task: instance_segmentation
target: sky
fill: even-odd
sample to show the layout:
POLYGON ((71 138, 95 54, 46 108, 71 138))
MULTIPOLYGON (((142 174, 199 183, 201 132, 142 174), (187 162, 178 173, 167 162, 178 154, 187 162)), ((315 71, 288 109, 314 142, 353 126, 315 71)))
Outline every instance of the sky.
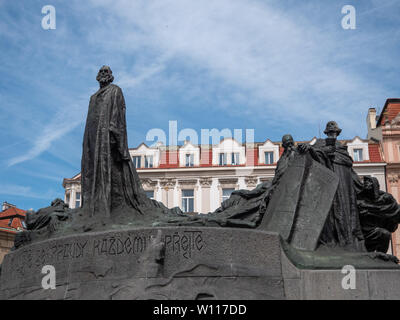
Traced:
POLYGON ((201 129, 253 129, 255 141, 279 141, 283 134, 291 133, 296 140, 309 140, 321 134, 327 121, 336 120, 342 129, 341 138, 367 137, 366 117, 369 106, 381 110, 387 98, 400 97, 400 40, 400 2, 396 0, 319 1, 277 0, 98 0, 76 1, 0 0, 0 163, 0 202, 6 201, 24 209, 38 209, 49 205, 54 198, 64 196, 62 181, 79 173, 83 135, 89 98, 99 88, 95 78, 101 65, 110 65, 115 78, 114 83, 122 88, 127 106, 128 143, 131 148, 144 142, 150 145, 155 142, 146 140, 149 131, 158 128, 168 133, 169 121, 177 121, 178 131, 188 128, 195 130, 200 135, 201 129), (356 29, 342 29, 342 7, 352 4, 356 11, 356 29), (45 30, 42 26, 42 8, 49 4, 55 8, 56 28, 45 30))

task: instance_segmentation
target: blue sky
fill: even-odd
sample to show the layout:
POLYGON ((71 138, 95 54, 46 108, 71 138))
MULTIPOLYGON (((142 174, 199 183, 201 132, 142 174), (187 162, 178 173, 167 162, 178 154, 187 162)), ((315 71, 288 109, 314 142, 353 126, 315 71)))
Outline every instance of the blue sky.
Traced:
POLYGON ((97 89, 95 78, 98 68, 105 64, 110 65, 115 77, 115 83, 123 89, 127 106, 128 141, 131 148, 145 141, 146 133, 153 128, 168 129, 168 120, 178 121, 178 130, 191 127, 200 134, 200 129, 255 129, 255 141, 278 140, 287 132, 292 133, 296 140, 306 140, 319 135, 319 126, 323 127, 328 120, 336 120, 343 129, 342 138, 366 137, 365 117, 370 105, 381 109, 387 98, 400 97, 400 19, 400 4, 398 0, 316 1, 280 0, 273 1, 237 0, 202 1, 194 0, 167 0, 27 1, 0 0, 0 141, 2 149, 0 156, 0 201, 8 201, 23 209, 46 207, 54 197, 63 197, 62 178, 72 176, 80 171, 81 145, 89 98, 97 89), (355 5, 357 21, 356 30, 344 30, 341 25, 342 6, 355 5), (56 8, 56 30, 43 30, 41 24, 43 6, 49 4, 56 8))

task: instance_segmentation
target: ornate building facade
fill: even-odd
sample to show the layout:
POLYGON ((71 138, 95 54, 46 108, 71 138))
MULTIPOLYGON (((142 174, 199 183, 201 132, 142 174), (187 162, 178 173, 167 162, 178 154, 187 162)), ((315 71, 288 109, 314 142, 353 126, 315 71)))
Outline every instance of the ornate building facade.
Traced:
MULTIPOLYGON (((149 197, 160 201, 170 208, 177 206, 186 212, 197 212, 206 213, 211 212, 218 208, 223 200, 228 199, 233 190, 244 189, 251 190, 264 181, 273 179, 277 161, 283 151, 281 143, 268 140, 262 143, 242 144, 233 139, 228 138, 215 145, 194 145, 187 141, 183 146, 168 147, 161 145, 154 147, 149 147, 143 144, 129 151, 142 183, 143 187, 149 197)), ((354 168, 359 176, 369 175, 376 177, 385 191, 385 168, 386 164, 383 160, 379 143, 355 137, 351 140, 341 140, 348 148, 350 154, 354 160, 354 168)), ((71 209, 81 205, 80 174, 77 175, 69 179, 64 179, 63 184, 65 191, 65 202, 69 204, 71 209)), ((316 138, 305 142, 315 144, 316 138)))
MULTIPOLYGON (((387 99, 380 115, 376 115, 376 108, 370 108, 367 116, 368 138, 379 142, 381 151, 383 155, 383 160, 387 163, 386 168, 386 181, 387 191, 393 195, 398 202, 400 202, 400 99, 387 99)), ((400 255, 400 231, 398 230, 392 236, 393 252, 396 256, 400 255)), ((384 190, 382 185, 381 183, 381 189, 384 190)))

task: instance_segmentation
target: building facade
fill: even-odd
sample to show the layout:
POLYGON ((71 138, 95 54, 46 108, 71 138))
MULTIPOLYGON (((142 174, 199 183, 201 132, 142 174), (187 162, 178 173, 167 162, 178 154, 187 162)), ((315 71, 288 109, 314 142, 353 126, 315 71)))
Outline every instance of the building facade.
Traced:
POLYGON ((14 240, 16 233, 22 231, 26 229, 25 222, 25 215, 26 211, 18 208, 14 205, 10 204, 6 202, 3 202, 2 209, 0 213, 0 263, 2 263, 4 256, 10 251, 14 244, 14 240))
MULTIPOLYGON (((375 108, 369 108, 367 119, 368 133, 368 138, 379 142, 384 161, 386 162, 386 179, 385 183, 388 192, 392 194, 399 203, 400 201, 400 99, 387 99, 380 115, 377 115, 375 108)), ((400 255, 400 231, 398 230, 392 235, 393 252, 396 256, 400 255)), ((384 189, 381 183, 381 189, 384 190, 384 189)))
MULTIPOLYGON (((160 201, 169 208, 178 206, 185 212, 209 213, 220 207, 222 201, 228 198, 234 190, 243 189, 251 190, 264 181, 273 179, 277 162, 283 151, 281 143, 268 140, 262 143, 242 144, 233 139, 228 138, 215 145, 194 145, 187 141, 183 146, 168 147, 161 145, 154 147, 149 147, 143 144, 129 150, 147 196, 160 201)), ((354 168, 359 176, 371 175, 377 178, 381 185, 385 188, 385 168, 386 164, 383 160, 379 143, 355 137, 351 140, 341 140, 354 160, 354 168)), ((65 191, 65 201, 72 209, 81 205, 80 173, 69 179, 64 179, 63 184, 65 191)), ((304 143, 315 144, 316 138, 304 143)))

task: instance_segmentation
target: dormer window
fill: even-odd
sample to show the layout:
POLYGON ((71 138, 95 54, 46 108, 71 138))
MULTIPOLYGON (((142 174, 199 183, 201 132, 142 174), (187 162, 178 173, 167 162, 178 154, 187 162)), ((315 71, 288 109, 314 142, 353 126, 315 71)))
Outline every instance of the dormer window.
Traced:
POLYGON ((137 168, 141 168, 141 156, 133 156, 132 159, 133 163, 136 169, 137 168))
POLYGON ((346 144, 349 153, 352 157, 354 162, 358 162, 369 161, 369 146, 368 141, 363 140, 358 137, 355 137, 354 139, 346 144))
POLYGON ((278 144, 274 144, 271 140, 267 140, 264 144, 259 146, 258 149, 258 163, 261 164, 268 165, 272 165, 278 161, 279 159, 279 146, 278 144))
POLYGON ((264 153, 265 157, 265 164, 273 164, 274 162, 274 152, 270 151, 264 153))
POLYGON ((363 161, 363 149, 354 149, 353 154, 353 159, 355 162, 359 162, 363 161))
POLYGON ((153 156, 145 156, 145 168, 153 168, 153 156))
POLYGON ((233 165, 237 165, 241 164, 239 162, 239 158, 240 154, 238 153, 232 153, 231 160, 231 164, 233 165))
POLYGON ((227 154, 225 153, 220 153, 219 156, 219 165, 222 166, 227 165, 227 154))
POLYGON ((185 166, 188 167, 193 167, 194 165, 194 154, 186 154, 185 157, 185 166))

